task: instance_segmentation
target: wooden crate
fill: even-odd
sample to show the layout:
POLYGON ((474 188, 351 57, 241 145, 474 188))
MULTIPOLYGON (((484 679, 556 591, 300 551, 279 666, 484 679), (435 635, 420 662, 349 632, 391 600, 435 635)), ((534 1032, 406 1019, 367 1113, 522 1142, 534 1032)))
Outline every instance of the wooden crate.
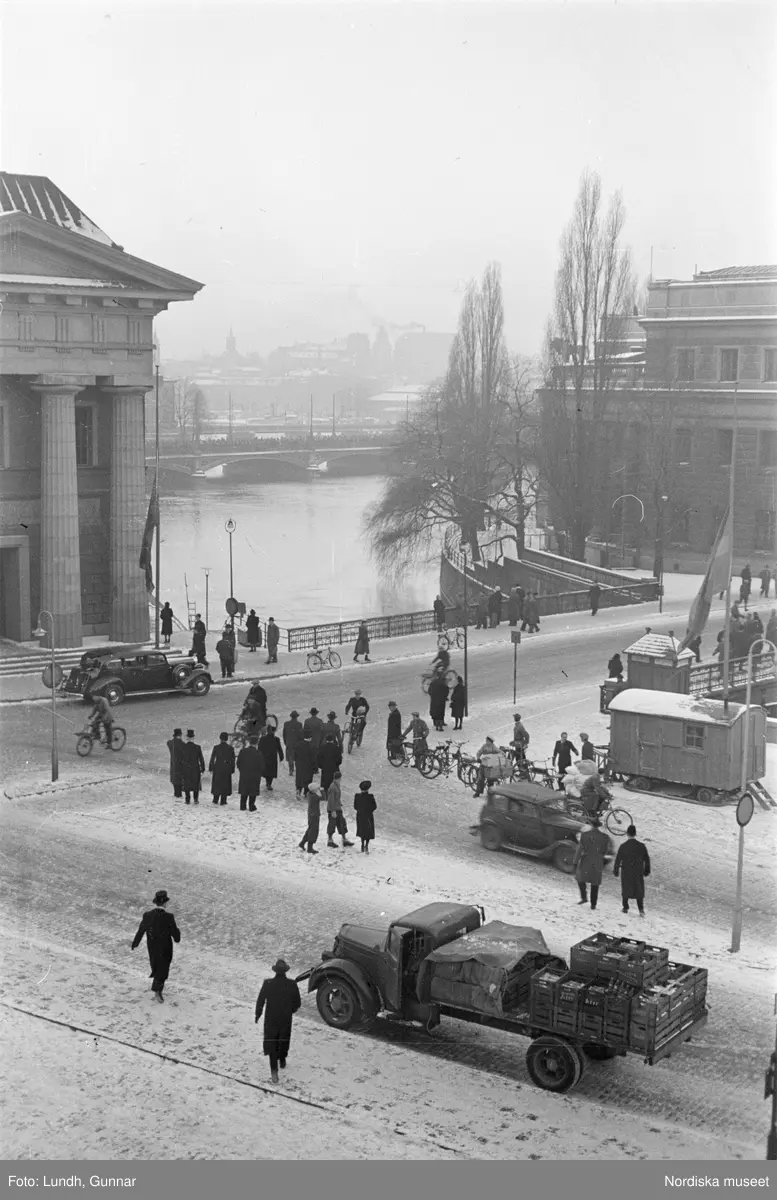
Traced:
POLYGON ((604 933, 598 933, 572 947, 570 953, 570 968, 575 974, 593 978, 597 977, 602 957, 606 952, 613 949, 620 939, 604 933))
POLYGON ((580 1012, 580 1017, 577 1028, 577 1032, 582 1035, 586 1035, 592 1039, 597 1040, 603 1040, 605 1023, 603 1012, 594 1012, 584 1009, 580 1012))

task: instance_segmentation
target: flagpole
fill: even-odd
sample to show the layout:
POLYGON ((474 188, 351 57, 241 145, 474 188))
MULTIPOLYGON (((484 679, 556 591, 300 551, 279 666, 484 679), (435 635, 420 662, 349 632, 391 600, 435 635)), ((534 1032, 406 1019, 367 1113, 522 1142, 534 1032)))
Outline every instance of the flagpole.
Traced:
MULTIPOLYGON (((729 577, 726 592, 723 649, 723 691, 724 713, 728 713, 729 697, 730 649, 731 609, 731 597, 732 571, 729 571, 729 577)), ((729 509, 731 525, 731 557, 733 570, 734 513, 735 480, 738 427, 738 380, 734 388, 734 422, 732 438, 732 446, 729 479, 729 509)))
POLYGON ((155 372, 155 485, 157 498, 156 513, 155 548, 155 568, 156 590, 155 619, 155 648, 160 649, 160 562, 161 558, 160 547, 159 487, 160 422, 159 401, 159 366, 157 362, 155 372))

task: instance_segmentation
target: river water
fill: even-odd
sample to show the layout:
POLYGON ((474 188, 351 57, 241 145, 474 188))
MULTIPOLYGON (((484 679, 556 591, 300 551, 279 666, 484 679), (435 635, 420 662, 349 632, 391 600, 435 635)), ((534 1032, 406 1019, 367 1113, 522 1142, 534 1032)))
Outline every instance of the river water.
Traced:
POLYGON ((176 615, 186 624, 185 576, 190 599, 205 616, 206 578, 203 568, 209 567, 209 629, 220 628, 226 618, 224 603, 229 594, 229 537, 224 524, 230 518, 237 523, 232 539, 234 595, 266 620, 272 614, 281 628, 428 609, 439 589, 439 561, 418 565, 404 580, 380 577, 361 532, 364 509, 380 495, 385 480, 377 476, 326 481, 318 477, 304 483, 209 483, 196 490, 161 496, 161 598, 170 602, 176 615))

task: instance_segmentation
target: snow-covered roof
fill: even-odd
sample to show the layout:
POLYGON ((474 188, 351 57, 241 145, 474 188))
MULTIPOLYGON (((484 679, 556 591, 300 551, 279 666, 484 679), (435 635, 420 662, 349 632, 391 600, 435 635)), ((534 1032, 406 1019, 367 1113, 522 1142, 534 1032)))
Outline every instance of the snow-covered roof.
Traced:
POLYGON ((731 703, 726 714, 723 701, 700 698, 656 690, 630 688, 615 697, 609 704, 609 711, 655 716, 663 716, 695 723, 729 727, 745 712, 745 706, 731 703))
POLYGON ((23 213, 108 246, 115 246, 113 240, 103 231, 71 200, 51 180, 44 176, 17 174, 0 171, 0 213, 23 213))
POLYGON ((657 634, 651 632, 644 635, 624 652, 628 654, 640 655, 653 658, 659 658, 670 657, 680 659, 693 657, 693 652, 687 649, 680 651, 680 641, 671 635, 657 634))
POLYGON ((735 280, 777 280, 777 265, 756 265, 754 266, 747 266, 729 267, 706 272, 699 272, 694 275, 694 281, 735 280))

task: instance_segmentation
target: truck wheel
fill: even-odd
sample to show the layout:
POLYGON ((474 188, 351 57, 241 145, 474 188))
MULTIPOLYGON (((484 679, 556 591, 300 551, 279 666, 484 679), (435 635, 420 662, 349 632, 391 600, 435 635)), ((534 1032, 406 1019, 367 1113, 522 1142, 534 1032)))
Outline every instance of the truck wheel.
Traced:
POLYGON ((571 874, 575 871, 573 863, 576 848, 572 843, 567 843, 556 847, 553 853, 553 862, 555 867, 564 873, 571 874))
POLYGON ((486 849, 492 851, 499 850, 502 845, 503 839, 501 831, 495 825, 487 824, 481 829, 481 845, 486 849))
POLYGON ((644 792, 651 792, 652 788, 652 781, 649 777, 637 776, 632 780, 632 785, 636 790, 644 792))
POLYGON ((616 1057, 618 1051, 611 1047, 594 1043, 590 1043, 583 1046, 583 1051, 587 1057, 593 1061, 606 1061, 616 1057))
POLYGON ((109 685, 105 690, 104 694, 110 705, 115 706, 121 704, 124 699, 124 690, 118 683, 109 685))
POLYGON ((353 986, 341 977, 324 980, 319 986, 317 992, 317 1004, 320 1015, 329 1026, 344 1030, 351 1029, 361 1021, 362 1015, 359 998, 353 986))
POLYGON ((581 1077, 583 1065, 582 1053, 573 1045, 553 1036, 541 1036, 532 1042, 526 1054, 527 1069, 532 1080, 538 1087, 554 1092, 567 1092, 575 1086, 581 1077))

